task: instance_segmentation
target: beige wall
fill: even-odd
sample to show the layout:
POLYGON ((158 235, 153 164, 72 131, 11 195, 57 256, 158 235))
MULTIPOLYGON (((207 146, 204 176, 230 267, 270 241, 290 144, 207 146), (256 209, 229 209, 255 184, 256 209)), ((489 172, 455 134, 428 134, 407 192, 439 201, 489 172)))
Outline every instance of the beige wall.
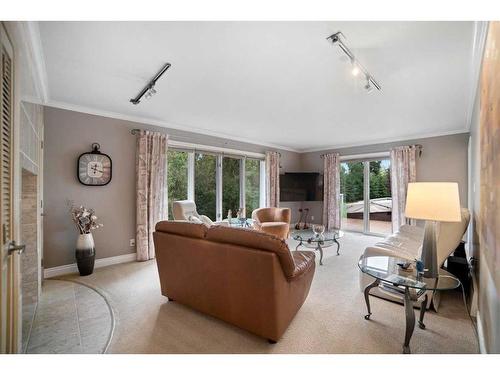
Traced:
MULTIPOLYGON (((95 208, 99 217, 105 226, 94 233, 96 242, 97 258, 111 257, 135 252, 129 245, 129 240, 135 237, 135 138, 129 133, 132 128, 146 128, 154 130, 159 128, 152 126, 59 109, 45 107, 45 152, 44 173, 45 183, 44 260, 46 268, 74 263, 74 246, 77 234, 69 218, 68 211, 68 201, 95 208), (113 180, 109 185, 102 187, 89 187, 81 185, 76 178, 76 160, 81 153, 89 151, 92 142, 101 143, 102 151, 110 155, 113 161, 113 180)), ((425 148, 418 167, 419 181, 457 181, 460 185, 461 198, 465 205, 467 198, 467 134, 449 136, 421 139, 403 142, 357 147, 337 150, 344 155, 381 151, 385 151, 396 145, 402 144, 421 143, 425 148)), ((253 145, 171 129, 161 128, 175 140, 232 148, 255 152, 265 152, 267 148, 263 146, 253 145)), ((281 150, 281 172, 322 171, 321 152, 300 154, 281 150)), ((283 202, 280 206, 292 208, 292 222, 298 221, 298 208, 309 207, 315 223, 321 221, 322 202, 283 202)))
MULTIPOLYGON (((45 149, 44 172, 45 186, 44 197, 45 209, 44 232, 44 264, 46 268, 74 263, 74 250, 77 233, 70 219, 68 202, 72 201, 77 205, 85 205, 96 209, 96 214, 105 227, 94 232, 97 258, 111 257, 135 252, 135 249, 129 246, 129 240, 135 237, 135 137, 130 134, 130 130, 136 128, 159 130, 168 133, 173 140, 223 147, 262 153, 266 151, 267 147, 238 142, 225 139, 119 120, 71 111, 45 107, 45 149), (89 151, 93 142, 100 143, 102 152, 111 155, 113 166, 113 175, 111 183, 102 187, 87 187, 77 182, 76 171, 77 158, 81 153, 89 151)), ((299 163, 299 154, 279 149, 282 156, 282 171, 292 171, 299 163)))
MULTIPOLYGON (((426 138, 379 144, 327 150, 302 154, 301 163, 301 169, 305 172, 319 172, 323 173, 323 163, 320 156, 325 153, 334 151, 338 152, 342 155, 353 155, 388 151, 393 147, 401 145, 420 144, 423 146, 423 152, 421 157, 417 161, 417 181, 448 181, 458 182, 460 191, 460 197, 462 206, 467 207, 467 152, 468 134, 457 134, 454 135, 426 138)), ((308 207, 316 222, 321 221, 322 209, 322 202, 304 202, 301 207, 308 207)))

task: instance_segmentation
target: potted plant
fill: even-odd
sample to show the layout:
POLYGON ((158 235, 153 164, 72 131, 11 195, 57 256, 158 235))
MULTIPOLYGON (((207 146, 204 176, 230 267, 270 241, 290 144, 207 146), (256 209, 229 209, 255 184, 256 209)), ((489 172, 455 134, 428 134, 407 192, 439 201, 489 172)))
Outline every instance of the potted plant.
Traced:
POLYGON ((83 206, 78 207, 72 206, 70 210, 73 222, 74 222, 79 232, 79 234, 76 245, 76 257, 78 269, 81 276, 89 275, 93 273, 95 258, 95 246, 93 237, 91 232, 96 229, 103 227, 103 224, 97 223, 97 219, 94 209, 88 209, 83 206))

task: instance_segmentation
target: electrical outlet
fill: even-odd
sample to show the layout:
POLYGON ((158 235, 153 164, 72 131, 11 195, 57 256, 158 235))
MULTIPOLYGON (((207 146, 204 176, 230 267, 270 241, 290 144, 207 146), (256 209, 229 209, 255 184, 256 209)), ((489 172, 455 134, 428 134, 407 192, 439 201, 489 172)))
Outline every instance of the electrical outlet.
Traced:
POLYGON ((311 221, 314 221, 314 216, 311 216, 311 221))
POLYGON ((130 239, 129 242, 130 243, 130 247, 135 247, 136 244, 136 240, 134 239, 130 239))

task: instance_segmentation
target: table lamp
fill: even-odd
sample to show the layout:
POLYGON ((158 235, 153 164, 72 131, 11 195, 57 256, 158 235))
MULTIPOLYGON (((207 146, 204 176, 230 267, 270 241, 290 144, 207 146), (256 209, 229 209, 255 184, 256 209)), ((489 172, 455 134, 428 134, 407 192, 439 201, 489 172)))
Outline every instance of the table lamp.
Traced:
POLYGON ((421 258, 425 268, 424 277, 430 278, 434 278, 438 277, 439 271, 439 267, 437 263, 437 227, 437 222, 457 222, 461 221, 461 210, 459 198, 458 184, 447 182, 416 182, 408 184, 405 214, 406 217, 416 219, 426 220, 425 227, 421 258))

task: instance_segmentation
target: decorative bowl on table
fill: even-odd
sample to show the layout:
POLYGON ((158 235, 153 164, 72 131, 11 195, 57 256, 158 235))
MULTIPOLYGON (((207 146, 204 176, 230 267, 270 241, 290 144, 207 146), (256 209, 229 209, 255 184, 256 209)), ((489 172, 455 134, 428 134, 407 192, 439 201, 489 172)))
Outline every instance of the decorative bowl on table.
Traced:
POLYGON ((312 227, 313 233, 314 233, 316 238, 322 238, 325 230, 325 226, 320 224, 313 224, 312 227))

